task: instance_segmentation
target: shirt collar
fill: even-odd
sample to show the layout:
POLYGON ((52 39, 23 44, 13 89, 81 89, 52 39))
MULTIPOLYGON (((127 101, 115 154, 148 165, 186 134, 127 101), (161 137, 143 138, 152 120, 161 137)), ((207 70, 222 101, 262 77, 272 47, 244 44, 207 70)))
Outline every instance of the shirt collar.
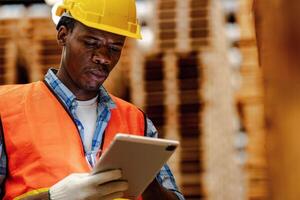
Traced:
MULTIPOLYGON (((51 88, 56 94, 65 104, 68 108, 71 108, 76 99, 76 96, 60 81, 56 75, 56 74, 58 70, 51 68, 51 70, 50 68, 45 76, 45 80, 51 88)), ((108 109, 112 109, 116 107, 116 105, 113 101, 109 94, 102 85, 101 87, 100 85, 99 92, 99 106, 103 105, 107 107, 108 109)))

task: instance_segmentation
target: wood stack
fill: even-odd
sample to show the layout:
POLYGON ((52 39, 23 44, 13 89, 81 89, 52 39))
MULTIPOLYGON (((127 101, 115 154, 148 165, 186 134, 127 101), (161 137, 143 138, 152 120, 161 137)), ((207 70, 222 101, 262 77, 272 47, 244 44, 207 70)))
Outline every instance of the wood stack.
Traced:
POLYGON ((209 45, 210 36, 209 35, 209 0, 190 0, 186 1, 170 0, 162 0, 157 2, 156 8, 158 17, 155 20, 155 33, 157 40, 155 47, 155 51, 171 51, 175 50, 179 52, 185 52, 189 51, 198 50, 203 47, 209 45))
POLYGON ((201 51, 201 62, 205 67, 203 71, 203 88, 201 92, 204 106, 203 111, 201 115, 202 119, 202 123, 203 141, 204 163, 205 177, 203 182, 207 188, 208 198, 220 200, 227 199, 245 199, 245 190, 246 186, 245 179, 245 175, 243 169, 238 160, 238 152, 236 148, 236 144, 238 128, 235 124, 236 122, 236 112, 234 94, 234 87, 231 82, 233 77, 231 65, 227 56, 228 52, 228 41, 226 37, 224 25, 224 16, 220 7, 220 1, 210 1, 212 8, 210 13, 211 23, 211 38, 210 40, 211 48, 201 51))
POLYGON ((16 83, 16 79, 17 75, 16 73, 17 57, 17 46, 15 40, 16 39, 15 35, 16 33, 15 28, 19 21, 16 19, 0 19, 0 85, 5 84, 11 84, 16 83))
POLYGON ((300 75, 300 67, 299 52, 300 47, 299 36, 300 30, 299 17, 300 1, 294 0, 263 1, 255 0, 254 10, 255 10, 256 31, 257 35, 261 67, 264 74, 264 81, 265 93, 264 98, 267 138, 266 140, 269 182, 269 191, 270 199, 275 200, 287 200, 300 199, 299 181, 300 177, 300 148, 299 150, 300 140, 299 135, 300 125, 299 121, 300 115, 300 108, 299 104, 300 98, 300 75))
POLYGON ((201 136, 200 119, 201 104, 199 91, 201 87, 200 81, 201 71, 198 52, 181 53, 171 52, 163 52, 160 54, 155 54, 145 57, 142 62, 144 68, 135 70, 135 76, 139 75, 140 78, 136 78, 132 81, 135 87, 142 87, 138 94, 133 92, 133 102, 140 105, 155 125, 158 130, 160 137, 172 139, 181 140, 181 147, 177 150, 177 154, 172 157, 169 163, 175 176, 177 181, 185 195, 187 199, 199 199, 205 196, 201 181, 202 172, 200 162, 202 162, 200 136, 201 136))
POLYGON ((176 0, 157 0, 155 25, 156 42, 153 52, 145 56, 135 56, 136 60, 131 72, 132 101, 146 112, 157 128, 162 137, 180 140, 181 145, 176 154, 171 159, 169 163, 175 175, 178 184, 187 199, 242 199, 244 185, 241 170, 235 161, 235 151, 234 147, 235 135, 232 119, 234 112, 233 93, 229 81, 230 75, 229 64, 226 58, 226 42, 223 29, 224 23, 219 0, 190 0, 186 1, 176 0))
POLYGON ((180 160, 181 158, 180 167, 182 176, 181 185, 184 193, 188 199, 201 199, 206 197, 205 189, 201 181, 203 178, 204 172, 203 161, 204 163, 203 153, 202 136, 203 138, 201 126, 202 123, 201 114, 203 107, 203 103, 201 95, 203 75, 203 68, 202 63, 200 63, 200 52, 189 52, 191 53, 177 55, 177 79, 179 100, 177 106, 179 129, 179 133, 181 140, 181 153, 180 160))
POLYGON ((172 139, 181 140, 182 145, 171 159, 169 163, 178 183, 188 199, 199 199, 205 194, 201 193, 200 162, 200 133, 199 121, 200 106, 200 98, 198 94, 200 89, 200 84, 198 84, 200 73, 200 66, 198 62, 198 56, 197 52, 186 53, 166 52, 149 55, 145 57, 138 56, 140 63, 134 64, 131 73, 132 101, 144 110, 148 116, 153 122, 159 133, 160 137, 172 139))
POLYGON ((145 66, 144 71, 145 89, 145 100, 144 109, 151 119, 156 126, 159 132, 162 138, 165 134, 164 128, 166 124, 166 119, 164 115, 166 114, 166 108, 164 100, 164 94, 166 91, 164 84, 164 71, 165 67, 164 58, 164 54, 156 55, 149 57, 147 57, 144 66, 145 66))
POLYGON ((57 68, 60 63, 61 49, 57 43, 55 26, 49 17, 29 17, 23 21, 23 32, 22 45, 20 45, 22 54, 26 61, 26 66, 28 67, 29 77, 30 82, 40 80, 42 80, 44 76, 48 69, 52 67, 57 68), (31 45, 31 48, 26 48, 31 45))
POLYGON ((240 6, 237 16, 238 23, 241 31, 241 37, 238 45, 243 57, 243 60, 240 72, 242 77, 242 86, 238 94, 238 100, 243 126, 248 136, 248 144, 246 148, 248 159, 246 163, 248 188, 248 199, 267 199, 267 181, 266 164, 265 136, 264 117, 263 94, 262 69, 259 67, 255 35, 254 22, 251 11, 253 0, 242 0, 239 2, 240 6))

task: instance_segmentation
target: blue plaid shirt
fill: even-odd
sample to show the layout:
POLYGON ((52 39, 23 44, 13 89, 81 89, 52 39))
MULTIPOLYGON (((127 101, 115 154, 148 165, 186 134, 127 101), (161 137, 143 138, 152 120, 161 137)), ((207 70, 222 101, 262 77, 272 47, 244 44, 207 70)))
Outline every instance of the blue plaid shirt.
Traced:
MULTIPOLYGON (((110 97, 106 90, 101 85, 99 92, 99 101, 97 109, 98 117, 97 115, 96 127, 92 142, 92 149, 90 150, 85 149, 86 157, 90 164, 93 166, 95 162, 92 161, 96 160, 94 159, 95 153, 101 146, 103 134, 106 128, 111 116, 110 110, 116 107, 115 103, 113 101, 110 97)), ((72 115, 78 128, 82 141, 84 138, 84 127, 78 118, 76 114, 77 103, 76 98, 72 92, 57 78, 55 69, 49 69, 45 77, 45 80, 52 89, 65 105, 72 115)), ((183 195, 179 192, 174 179, 172 173, 167 165, 164 165, 160 172, 158 174, 156 178, 161 185, 167 189, 174 191, 180 200, 184 200, 183 195)), ((7 171, 6 167, 7 159, 2 143, 0 143, 0 150, 1 154, 0 165, 0 184, 4 179, 7 171)), ((157 137, 158 133, 151 120, 147 118, 147 137, 157 137)))

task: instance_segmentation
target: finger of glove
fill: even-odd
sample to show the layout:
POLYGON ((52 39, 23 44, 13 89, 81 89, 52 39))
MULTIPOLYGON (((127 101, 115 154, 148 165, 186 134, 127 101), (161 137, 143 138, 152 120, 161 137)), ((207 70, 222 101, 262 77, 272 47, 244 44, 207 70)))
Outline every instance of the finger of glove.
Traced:
POLYGON ((117 169, 118 170, 113 170, 102 172, 92 175, 89 176, 89 183, 93 185, 99 185, 107 183, 112 181, 119 180, 122 176, 121 170, 117 169))
POLYGON ((98 198, 102 198, 102 197, 110 195, 115 193, 122 192, 126 191, 128 188, 128 183, 125 181, 112 181, 114 182, 105 183, 107 184, 100 185, 94 190, 93 194, 95 194, 92 196, 96 196, 98 198))
POLYGON ((118 192, 102 197, 101 200, 111 200, 121 198, 125 195, 124 194, 123 192, 118 192))
POLYGON ((88 177, 89 174, 87 173, 75 173, 71 174, 61 180, 54 185, 53 187, 60 187, 62 185, 68 184, 78 180, 82 179, 86 177, 88 177))
POLYGON ((75 173, 71 174, 64 179, 69 179, 73 180, 77 179, 81 179, 89 176, 89 173, 75 173))

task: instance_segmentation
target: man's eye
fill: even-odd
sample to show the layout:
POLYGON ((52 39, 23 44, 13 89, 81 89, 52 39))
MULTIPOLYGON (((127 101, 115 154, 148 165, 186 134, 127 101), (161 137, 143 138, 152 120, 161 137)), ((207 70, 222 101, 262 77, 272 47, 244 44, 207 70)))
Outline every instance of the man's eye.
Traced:
POLYGON ((122 48, 117 46, 110 46, 110 50, 114 52, 121 52, 122 48))
POLYGON ((88 47, 97 47, 98 44, 96 42, 88 41, 84 41, 84 44, 88 47))

